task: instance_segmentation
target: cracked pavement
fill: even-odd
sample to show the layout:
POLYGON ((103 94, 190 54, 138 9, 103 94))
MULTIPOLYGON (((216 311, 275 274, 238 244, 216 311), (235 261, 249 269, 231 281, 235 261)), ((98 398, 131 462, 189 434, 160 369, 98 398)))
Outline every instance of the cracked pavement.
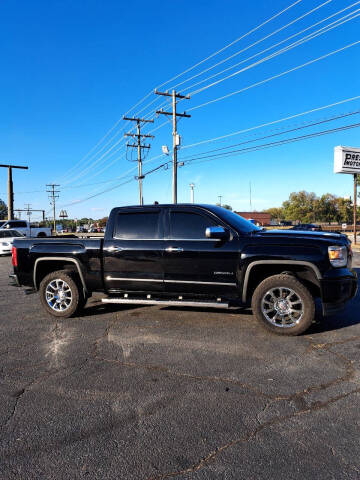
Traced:
MULTIPOLYGON (((10 259, 1 257, 0 262, 0 479, 158 479, 175 478, 179 480, 242 479, 360 479, 359 438, 360 416, 360 329, 359 296, 352 300, 342 314, 323 320, 319 310, 316 322, 306 334, 295 338, 277 337, 263 330, 247 310, 214 311, 203 309, 101 305, 98 297, 90 299, 82 317, 57 321, 43 312, 37 294, 25 296, 22 290, 9 286, 10 259)), ((360 267, 360 254, 356 254, 356 266, 360 267)))

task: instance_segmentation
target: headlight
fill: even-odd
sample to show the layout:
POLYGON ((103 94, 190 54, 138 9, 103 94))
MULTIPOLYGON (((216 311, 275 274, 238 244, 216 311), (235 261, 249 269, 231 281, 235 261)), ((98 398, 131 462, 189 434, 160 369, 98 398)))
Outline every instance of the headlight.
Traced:
POLYGON ((330 246, 329 248, 328 246, 328 251, 330 263, 335 267, 343 267, 347 265, 347 248, 344 246, 330 246))
POLYGON ((2 246, 10 246, 10 244, 6 242, 2 242, 2 246))

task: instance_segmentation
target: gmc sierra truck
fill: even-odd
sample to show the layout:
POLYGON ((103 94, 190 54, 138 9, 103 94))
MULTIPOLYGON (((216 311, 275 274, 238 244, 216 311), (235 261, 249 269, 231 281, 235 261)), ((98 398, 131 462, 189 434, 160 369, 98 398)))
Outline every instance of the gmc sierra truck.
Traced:
POLYGON ((41 303, 47 312, 56 317, 69 317, 76 314, 94 292, 103 292, 102 302, 120 304, 166 305, 222 308, 251 306, 255 316, 268 330, 284 335, 297 335, 305 331, 314 320, 316 298, 321 298, 324 316, 339 311, 357 292, 357 275, 351 268, 352 252, 350 243, 345 235, 322 232, 287 230, 264 230, 236 214, 220 207, 209 205, 178 204, 123 207, 114 208, 110 214, 104 238, 90 239, 70 238, 14 239, 12 255, 14 284, 39 291, 41 303))

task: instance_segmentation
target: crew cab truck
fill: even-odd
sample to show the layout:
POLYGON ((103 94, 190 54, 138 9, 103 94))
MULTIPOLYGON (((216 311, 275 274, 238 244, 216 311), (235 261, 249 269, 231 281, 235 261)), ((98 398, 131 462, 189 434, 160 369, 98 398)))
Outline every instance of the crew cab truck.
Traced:
POLYGON ((51 228, 43 227, 33 227, 28 221, 22 220, 9 220, 0 225, 0 229, 14 229, 18 231, 27 237, 51 237, 51 228))
POLYGON ((39 291, 41 303, 47 312, 56 317, 69 317, 76 314, 93 292, 104 292, 102 302, 118 304, 149 304, 219 308, 251 306, 255 316, 268 330, 283 335, 296 335, 305 331, 314 320, 316 297, 321 298, 324 314, 332 314, 341 308, 357 292, 357 275, 351 268, 352 254, 350 243, 344 235, 311 231, 263 230, 233 212, 214 205, 173 204, 113 208, 110 214, 104 238, 92 239, 66 238, 38 239, 15 239, 12 254, 14 269, 13 279, 15 284, 39 291))

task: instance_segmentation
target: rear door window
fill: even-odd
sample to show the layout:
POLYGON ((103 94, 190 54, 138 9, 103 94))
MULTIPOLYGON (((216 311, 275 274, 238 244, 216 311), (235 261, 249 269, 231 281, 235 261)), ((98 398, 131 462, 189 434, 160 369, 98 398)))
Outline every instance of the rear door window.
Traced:
POLYGON ((12 221, 8 222, 8 225, 12 228, 26 228, 27 226, 26 222, 19 221, 15 222, 10 222, 12 221))
POLYGON ((121 239, 135 239, 152 240, 160 238, 160 210, 156 211, 150 211, 146 212, 142 211, 136 212, 119 212, 116 219, 114 231, 114 238, 121 239))

